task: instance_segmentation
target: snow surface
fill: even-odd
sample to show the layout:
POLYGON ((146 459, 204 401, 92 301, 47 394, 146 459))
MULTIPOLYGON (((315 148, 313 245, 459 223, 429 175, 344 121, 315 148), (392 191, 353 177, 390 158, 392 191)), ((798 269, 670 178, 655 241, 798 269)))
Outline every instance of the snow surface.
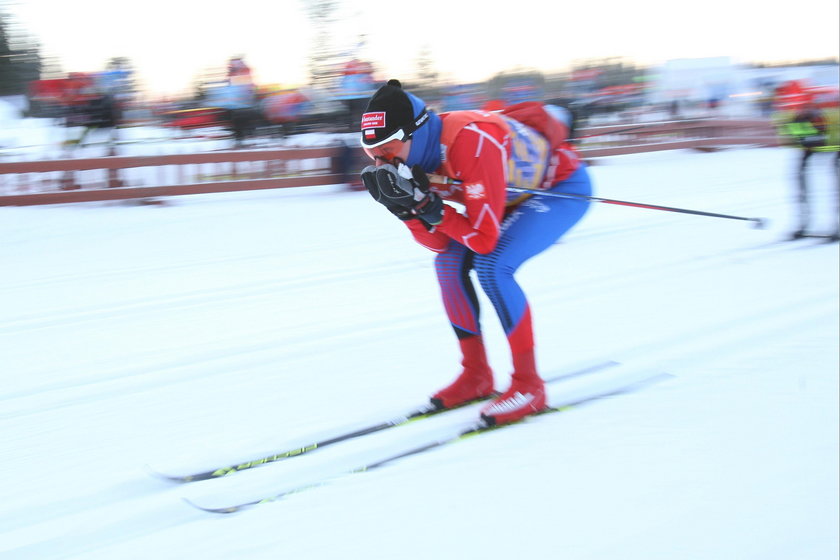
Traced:
MULTIPOLYGON (((376 458, 429 441, 472 419, 473 409, 445 422, 428 420, 221 479, 178 486, 151 477, 146 466, 173 473, 224 465, 313 441, 347 427, 380 422, 423 403, 458 372, 457 344, 442 311, 430 253, 413 242, 400 224, 365 194, 334 186, 160 199, 163 204, 105 203, 0 208, 0 351, 3 383, 0 392, 0 558, 9 559, 469 559, 549 558, 647 560, 829 560, 838 558, 838 244, 773 243, 792 230, 795 151, 782 148, 738 149, 709 153, 675 151, 606 158, 591 168, 598 196, 771 219, 765 231, 739 221, 597 204, 568 237, 523 267, 518 276, 532 303, 541 369, 546 375, 600 359, 670 373, 673 377, 637 392, 605 399, 418 455, 370 472, 339 476, 376 458), (188 506, 183 497, 211 506, 268 495, 335 475, 329 483, 234 515, 211 515, 188 506)), ((505 340, 487 299, 482 296, 485 331, 500 390, 506 387, 510 367, 505 340)), ((830 228, 830 159, 821 156, 812 171, 822 230, 830 228)))

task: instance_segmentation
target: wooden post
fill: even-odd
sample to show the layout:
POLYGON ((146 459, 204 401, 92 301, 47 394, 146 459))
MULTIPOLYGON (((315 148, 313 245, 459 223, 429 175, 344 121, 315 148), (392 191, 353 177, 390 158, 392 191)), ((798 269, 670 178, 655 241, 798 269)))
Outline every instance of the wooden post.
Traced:
MULTIPOLYGON (((123 182, 119 176, 119 169, 111 167, 109 167, 107 171, 108 183, 108 188, 116 188, 124 186, 123 182)), ((116 153, 115 146, 111 143, 109 145, 108 156, 113 157, 117 155, 116 153)))

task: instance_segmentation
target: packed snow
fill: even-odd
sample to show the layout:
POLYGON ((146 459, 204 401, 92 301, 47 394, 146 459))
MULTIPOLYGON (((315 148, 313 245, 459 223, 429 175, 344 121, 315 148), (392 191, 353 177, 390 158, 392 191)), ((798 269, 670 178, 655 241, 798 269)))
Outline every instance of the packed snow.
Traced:
MULTIPOLYGON (((735 148, 712 153, 674 151, 604 158, 591 167, 597 196, 766 219, 770 227, 754 230, 748 222, 595 203, 574 231, 522 268, 518 276, 532 304, 540 367, 545 376, 612 359, 622 368, 670 374, 665 381, 431 450, 365 473, 343 474, 373 461, 456 432, 475 418, 475 408, 401 427, 216 480, 177 485, 155 478, 150 472, 185 473, 245 461, 397 416, 422 404, 458 373, 457 342, 443 314, 430 253, 414 243, 402 225, 364 193, 337 186, 158 199, 158 205, 123 202, 0 208, 0 351, 3 383, 0 389, 0 556, 5 560, 48 559, 456 559, 562 558, 566 560, 832 560, 838 557, 838 353, 838 245, 812 240, 778 242, 794 229, 795 149, 735 148), (208 514, 186 504, 226 505, 324 481, 308 490, 231 515, 208 514)), ((828 156, 819 156, 811 170, 818 231, 832 227, 834 181, 828 156)), ((506 342, 489 302, 482 294, 483 323, 499 390, 506 388, 510 367, 506 342)), ((608 375, 598 372, 551 386, 552 399, 608 375)))

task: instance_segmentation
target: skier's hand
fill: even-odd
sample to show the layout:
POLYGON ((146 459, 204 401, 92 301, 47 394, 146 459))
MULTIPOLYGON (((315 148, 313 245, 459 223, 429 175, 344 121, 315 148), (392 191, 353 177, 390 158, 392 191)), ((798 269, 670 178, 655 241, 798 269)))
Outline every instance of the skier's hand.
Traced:
MULTIPOLYGON (((431 226, 439 225, 443 220, 444 205, 442 200, 439 195, 430 189, 430 184, 428 177, 423 169, 420 165, 414 165, 411 169, 412 183, 415 188, 415 196, 418 191, 424 196, 412 207, 412 213, 431 226)), ((406 167, 404 163, 400 166, 406 167)))
POLYGON ((393 201, 389 198, 384 196, 380 190, 377 178, 377 167, 370 165, 363 169, 361 173, 362 181, 372 198, 384 206, 399 219, 404 221, 414 219, 417 217, 411 213, 409 209, 393 201))
POLYGON ((383 199, 393 206, 397 206, 410 211, 411 215, 420 218, 426 225, 433 226, 440 224, 443 218, 444 205, 442 200, 435 192, 431 191, 428 177, 420 165, 416 165, 411 168, 401 162, 396 167, 389 163, 376 168, 375 175, 379 193, 383 199))
POLYGON ((398 168, 391 164, 385 164, 375 168, 375 175, 380 195, 389 203, 408 209, 413 208, 418 201, 422 199, 424 195, 413 179, 411 170, 404 164, 400 163, 398 168))

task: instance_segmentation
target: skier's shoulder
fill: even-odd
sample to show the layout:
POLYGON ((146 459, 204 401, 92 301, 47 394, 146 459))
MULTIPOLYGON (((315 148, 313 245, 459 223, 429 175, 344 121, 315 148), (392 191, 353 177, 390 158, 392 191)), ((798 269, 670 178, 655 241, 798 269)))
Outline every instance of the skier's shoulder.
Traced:
POLYGON ((443 134, 456 135, 463 130, 480 131, 491 131, 493 127, 506 130, 507 126, 505 122, 499 114, 494 112, 478 110, 459 110, 441 113, 440 117, 443 124, 443 134))
POLYGON ((510 132, 509 125, 497 114, 492 112, 473 110, 461 110, 441 114, 442 126, 440 141, 442 146, 442 151, 447 159, 458 154, 474 156, 479 153, 489 155, 489 151, 483 148, 496 147, 504 152, 506 139, 510 132))

